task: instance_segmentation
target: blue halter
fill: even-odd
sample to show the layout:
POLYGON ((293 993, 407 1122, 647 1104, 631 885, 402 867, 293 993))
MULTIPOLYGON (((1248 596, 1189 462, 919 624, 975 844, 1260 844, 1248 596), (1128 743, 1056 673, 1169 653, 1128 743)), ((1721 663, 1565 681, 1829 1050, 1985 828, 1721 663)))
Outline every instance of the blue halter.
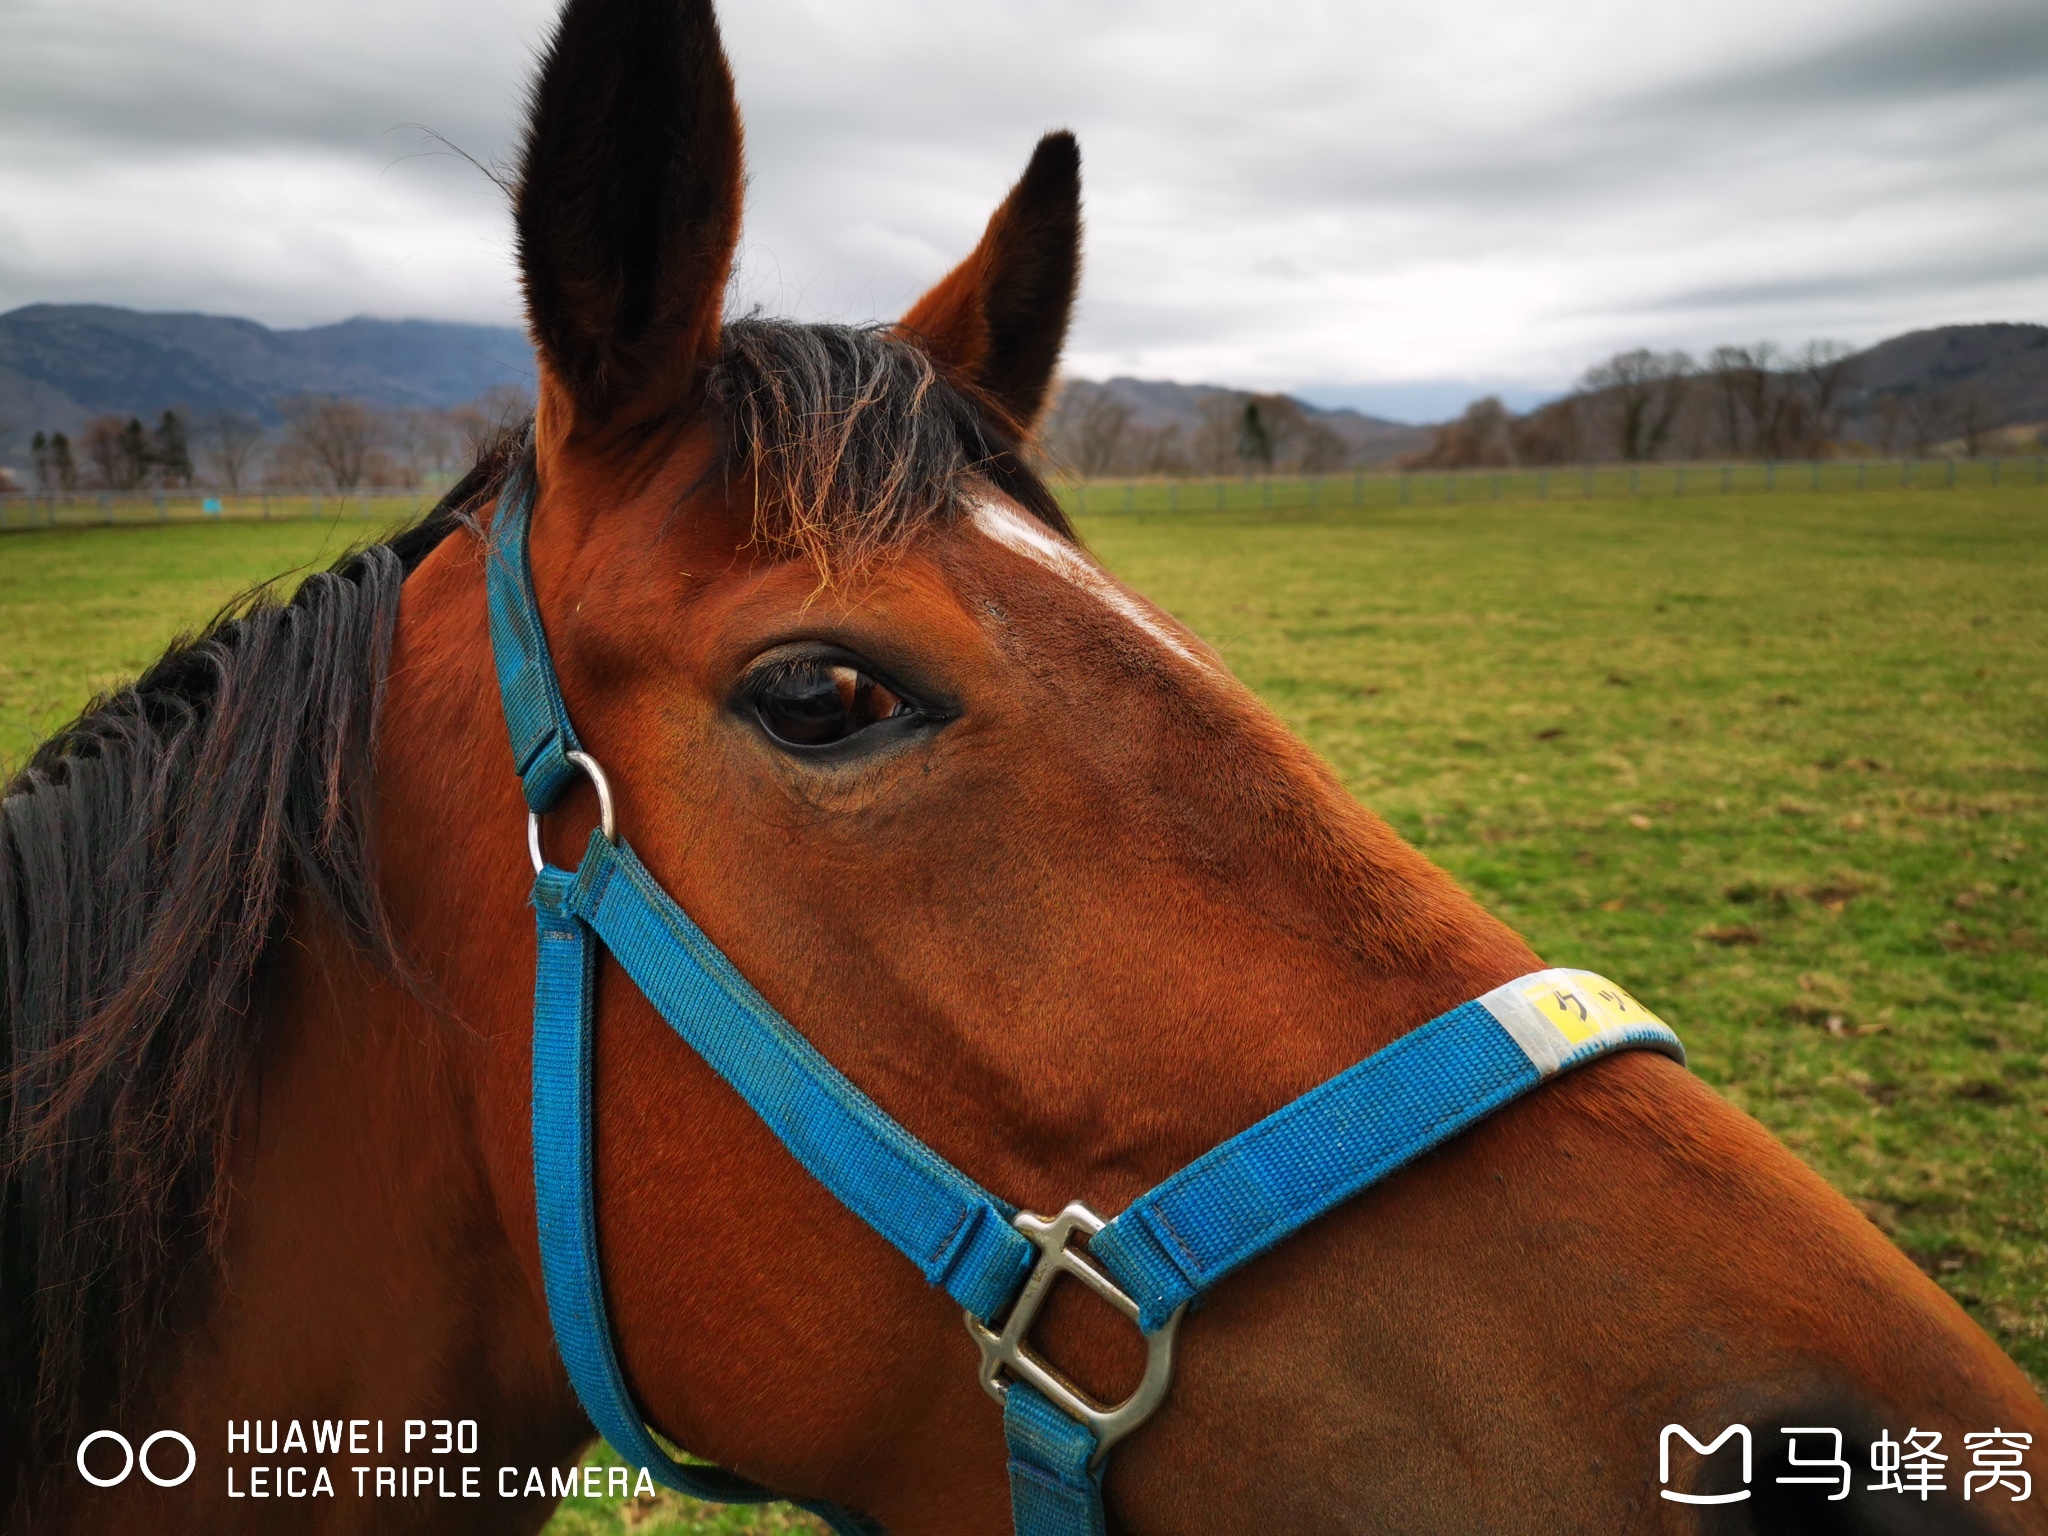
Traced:
MULTIPOLYGON (((622 1457, 688 1496, 738 1504, 778 1497, 727 1470, 677 1461, 650 1434, 622 1376, 605 1308, 593 1190, 592 1056, 597 940, 661 1014, 749 1104, 806 1169, 965 1309, 984 1387, 1002 1403, 1016 1536, 1105 1536, 1100 1481, 1107 1450, 1155 1409, 1170 1382, 1174 1333, 1188 1303, 1224 1276, 1412 1159, 1556 1074, 1618 1050, 1647 1047, 1684 1061, 1676 1036, 1623 990, 1586 971, 1548 970, 1525 976, 1431 1020, 1203 1155, 1106 1222, 1078 1203, 1049 1219, 1021 1212, 928 1149, 834 1068, 759 994, 650 875, 615 829, 604 773, 578 745, 554 672, 531 581, 526 545, 536 482, 530 464, 515 470, 500 499, 487 562, 490 630, 505 715, 528 808, 538 940, 533 1057, 533 1136, 539 1236, 551 1326, 575 1390, 594 1424, 622 1457), (1029 1326, 1052 1280, 1070 1273, 1134 1321, 1149 1344, 1144 1382, 1126 1403, 1104 1407, 1081 1394, 1028 1349, 1029 1326), (536 822, 580 771, 595 781, 604 817, 574 872, 543 863, 536 822)), ((803 1503, 842 1536, 877 1536, 878 1526, 834 1505, 803 1503)))

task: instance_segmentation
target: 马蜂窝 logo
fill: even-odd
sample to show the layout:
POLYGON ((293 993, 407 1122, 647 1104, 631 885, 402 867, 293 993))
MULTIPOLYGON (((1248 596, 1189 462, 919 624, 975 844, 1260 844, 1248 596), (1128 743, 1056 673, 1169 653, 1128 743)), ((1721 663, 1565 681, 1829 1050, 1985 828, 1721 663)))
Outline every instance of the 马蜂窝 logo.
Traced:
MULTIPOLYGON (((1705 1443, 1684 1426, 1674 1423, 1664 1426, 1659 1441, 1660 1498, 1689 1505, 1731 1504, 1751 1498, 1753 1446, 1747 1425, 1733 1424, 1705 1443), (1709 1457, 1734 1438, 1741 1449, 1741 1487, 1728 1492, 1704 1494, 1671 1489, 1671 1443, 1676 1436, 1699 1456, 1709 1457)), ((1945 1478, 1949 1454, 1938 1449, 1944 1439, 1943 1432, 1912 1427, 1897 1441, 1884 1429, 1869 1445, 1870 1468, 1876 1479, 1865 1486, 1865 1493, 1890 1492, 1927 1500, 1931 1494, 1950 1491, 1945 1478)), ((1965 1502, 2000 1491, 2016 1503, 2032 1497, 2032 1477, 2023 1464, 2032 1443, 2031 1432, 1994 1429, 1962 1435, 1973 1464, 1964 1476, 1962 1495, 1965 1502)), ((1831 1503, 1849 1498, 1854 1472, 1844 1453, 1844 1433, 1836 1427, 1788 1426, 1778 1431, 1789 1439, 1784 1462, 1795 1474, 1776 1476, 1775 1484, 1830 1487, 1825 1497, 1831 1503)))
POLYGON ((1662 1499, 1686 1504, 1703 1505, 1728 1504, 1748 1499, 1752 1494, 1748 1486, 1753 1472, 1752 1438, 1747 1425, 1738 1424, 1729 1426, 1710 1442, 1703 1443, 1682 1425, 1674 1423, 1664 1426, 1659 1439, 1659 1484, 1669 1485, 1671 1440, 1675 1436, 1682 1438, 1700 1457, 1710 1456, 1732 1437, 1739 1440, 1741 1449, 1742 1489, 1728 1493, 1700 1494, 1675 1491, 1666 1486, 1659 1489, 1662 1499))

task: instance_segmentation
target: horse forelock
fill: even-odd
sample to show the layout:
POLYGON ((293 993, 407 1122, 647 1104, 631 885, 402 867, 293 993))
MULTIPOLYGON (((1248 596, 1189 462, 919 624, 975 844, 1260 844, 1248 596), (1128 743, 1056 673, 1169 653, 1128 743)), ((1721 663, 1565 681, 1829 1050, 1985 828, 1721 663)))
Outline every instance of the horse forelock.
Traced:
POLYGON ((704 400, 720 437, 718 465, 728 483, 751 483, 751 539, 771 553, 809 560, 825 575, 858 569, 930 529, 951 526, 994 488, 1054 537, 1071 544, 1075 536, 1061 508, 995 410, 974 387, 934 362, 919 344, 890 327, 809 324, 750 317, 729 322, 705 381, 704 400))

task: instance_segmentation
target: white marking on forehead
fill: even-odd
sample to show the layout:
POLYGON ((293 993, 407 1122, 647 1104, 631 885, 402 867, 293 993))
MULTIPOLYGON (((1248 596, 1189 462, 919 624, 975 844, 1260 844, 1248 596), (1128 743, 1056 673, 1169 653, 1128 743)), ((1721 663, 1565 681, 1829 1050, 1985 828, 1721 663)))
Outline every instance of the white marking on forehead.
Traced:
POLYGON ((1171 652, 1207 671, 1213 665, 1157 620, 1079 552, 1021 514, 983 498, 973 503, 973 522, 983 534, 1055 574, 1096 599, 1171 652))

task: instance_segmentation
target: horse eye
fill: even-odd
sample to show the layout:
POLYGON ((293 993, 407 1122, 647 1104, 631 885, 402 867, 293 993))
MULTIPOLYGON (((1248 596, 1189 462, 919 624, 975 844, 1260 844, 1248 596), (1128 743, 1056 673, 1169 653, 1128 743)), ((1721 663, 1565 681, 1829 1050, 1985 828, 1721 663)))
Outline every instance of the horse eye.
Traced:
POLYGON ((807 748, 828 746, 847 739, 882 721, 913 715, 918 711, 906 699, 870 676, 847 664, 811 661, 777 669, 754 693, 754 705, 761 724, 771 737, 785 745, 807 748))

